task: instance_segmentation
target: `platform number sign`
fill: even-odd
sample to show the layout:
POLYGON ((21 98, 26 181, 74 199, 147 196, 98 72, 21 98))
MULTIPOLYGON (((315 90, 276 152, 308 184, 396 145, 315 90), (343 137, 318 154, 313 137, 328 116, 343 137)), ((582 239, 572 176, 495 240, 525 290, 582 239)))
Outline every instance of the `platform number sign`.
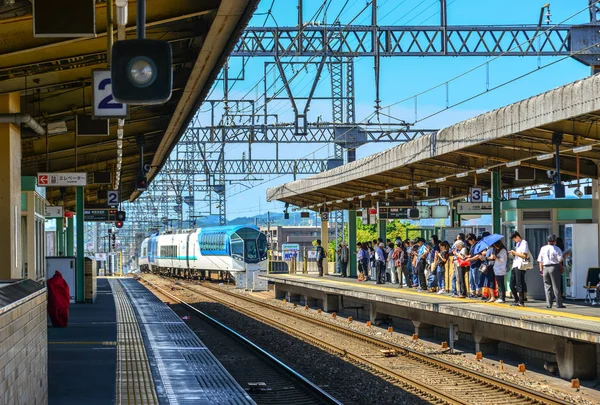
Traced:
POLYGON ((328 221, 329 219, 329 212, 322 212, 320 213, 321 217, 321 221, 328 221))
POLYGON ((475 187, 471 187, 470 190, 470 202, 473 203, 481 203, 483 195, 482 188, 475 187))
POLYGON ((107 205, 110 207, 114 207, 118 206, 119 202, 119 191, 115 190, 110 190, 108 191, 107 192, 107 205))
POLYGON ((93 113, 93 118, 128 118, 128 109, 126 104, 116 102, 113 95, 112 88, 111 74, 110 70, 97 69, 93 71, 93 100, 94 104, 93 113))

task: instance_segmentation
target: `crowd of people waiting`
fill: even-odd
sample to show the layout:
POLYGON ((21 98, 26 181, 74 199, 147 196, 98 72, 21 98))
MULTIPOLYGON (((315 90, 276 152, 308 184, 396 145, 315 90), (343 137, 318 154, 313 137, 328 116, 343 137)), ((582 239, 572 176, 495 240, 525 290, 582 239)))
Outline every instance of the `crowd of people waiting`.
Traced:
MULTIPOLYGON (((388 239, 384 242, 381 238, 370 242, 357 243, 358 282, 372 280, 378 284, 389 283, 432 293, 443 294, 448 293, 446 283, 446 266, 450 260, 455 268, 450 281, 450 294, 454 297, 461 298, 480 299, 489 302, 506 303, 506 287, 505 278, 508 272, 509 258, 512 257, 512 269, 509 284, 514 300, 512 306, 525 306, 527 287, 525 279, 526 271, 533 269, 533 257, 529 250, 528 244, 517 231, 510 235, 515 247, 510 251, 500 239, 484 250, 476 253, 475 247, 479 241, 491 235, 487 232, 479 235, 459 233, 452 244, 440 240, 434 234, 428 242, 422 238, 402 241, 399 237, 393 242, 388 239)), ((551 308, 554 300, 559 308, 563 308, 561 279, 563 254, 562 250, 556 246, 557 238, 550 234, 547 246, 542 247, 538 256, 539 270, 544 279, 547 307, 551 308)), ((349 248, 341 243, 338 247, 337 255, 341 263, 340 269, 342 277, 346 277, 349 258, 349 248)))

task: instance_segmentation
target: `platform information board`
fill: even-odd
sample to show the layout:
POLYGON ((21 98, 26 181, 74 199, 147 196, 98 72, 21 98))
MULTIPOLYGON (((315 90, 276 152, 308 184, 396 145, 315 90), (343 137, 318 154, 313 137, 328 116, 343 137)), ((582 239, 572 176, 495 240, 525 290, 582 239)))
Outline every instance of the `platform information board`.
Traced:
POLYGON ((118 210, 112 209, 84 209, 84 221, 89 222, 109 222, 116 221, 116 211, 118 210))
POLYGON ((37 178, 37 182, 38 186, 43 187, 57 187, 80 186, 87 186, 87 173, 80 173, 70 172, 60 173, 38 173, 37 178))

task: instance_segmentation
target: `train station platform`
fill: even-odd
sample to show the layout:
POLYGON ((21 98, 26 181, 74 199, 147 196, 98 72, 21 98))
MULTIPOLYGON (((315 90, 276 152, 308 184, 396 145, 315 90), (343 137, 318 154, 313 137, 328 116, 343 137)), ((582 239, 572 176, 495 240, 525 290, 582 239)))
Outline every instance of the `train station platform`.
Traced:
POLYGON ((79 304, 71 306, 68 328, 48 328, 48 350, 49 404, 63 405, 74 404, 171 404, 254 403, 251 399, 209 351, 191 329, 165 304, 138 282, 130 278, 98 278, 98 296, 95 304, 79 304))
POLYGON ((487 303, 480 300, 462 299, 404 288, 389 284, 379 285, 370 282, 360 283, 355 279, 330 276, 320 277, 303 275, 269 274, 261 277, 275 284, 275 297, 322 307, 325 311, 348 313, 369 320, 375 324, 383 320, 401 326, 406 330, 408 325, 419 337, 431 337, 435 335, 447 341, 450 324, 459 331, 460 340, 472 341, 476 351, 492 354, 496 354, 500 345, 510 351, 523 355, 539 352, 549 361, 557 361, 562 378, 597 379, 600 374, 600 308, 566 301, 567 309, 545 309, 545 302, 528 300, 526 307, 513 307, 506 304, 487 303))

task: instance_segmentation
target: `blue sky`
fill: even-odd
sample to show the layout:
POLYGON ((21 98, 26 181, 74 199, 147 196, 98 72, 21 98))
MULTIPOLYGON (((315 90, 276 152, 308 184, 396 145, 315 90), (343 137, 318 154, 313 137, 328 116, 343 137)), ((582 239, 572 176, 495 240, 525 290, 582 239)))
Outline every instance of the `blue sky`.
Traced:
MULTIPOLYGON (((556 60, 551 57, 506 57, 496 59, 476 57, 399 57, 382 59, 381 74, 381 105, 386 106, 414 95, 446 81, 489 60, 489 86, 493 87, 556 60)), ((417 123, 415 128, 442 128, 457 122, 540 93, 589 75, 589 68, 574 60, 568 59, 536 72, 520 80, 417 123)), ((471 0, 448 0, 448 25, 508 25, 537 24, 541 8, 547 1, 529 0, 506 0, 501 3, 471 0)), ((256 215, 268 211, 281 211, 282 203, 266 203, 266 189, 292 180, 292 176, 255 176, 260 179, 251 189, 238 185, 228 186, 227 218, 256 215)), ((439 23, 439 0, 379 0, 379 25, 435 25, 439 23)), ((373 113, 375 96, 372 58, 365 57, 356 59, 356 118, 358 123, 373 113)), ((268 58, 254 58, 246 65, 245 80, 237 82, 230 91, 230 98, 259 99, 258 104, 262 105, 262 96, 253 86, 263 89, 264 65, 268 58)), ((353 24, 371 24, 370 8, 361 13, 367 2, 363 0, 332 0, 327 13, 327 22, 331 23, 347 2, 340 19, 342 27, 358 15, 353 24)), ((481 68, 449 84, 449 101, 455 103, 486 89, 486 68, 481 68)), ((563 24, 570 25, 588 22, 587 0, 573 0, 551 3, 552 24, 556 24, 579 12, 563 24)), ((279 145, 280 158, 326 158, 333 155, 333 146, 305 144, 279 145)), ((419 97, 416 117, 420 119, 430 114, 444 109, 446 105, 446 89, 442 88, 419 97)), ((266 25, 296 25, 296 0, 274 0, 273 18, 269 17, 266 25)), ((411 122, 415 120, 414 98, 404 103, 382 111, 393 116, 411 122)), ((309 121, 316 121, 319 115, 325 120, 331 119, 331 102, 313 102, 309 115, 309 121)), ((269 103, 269 112, 278 113, 280 121, 292 121, 291 106, 286 100, 269 103)), ((291 84, 295 94, 306 94, 315 70, 310 67, 307 74, 299 75, 291 84)), ((252 157, 258 159, 273 158, 275 149, 274 145, 258 145, 252 148, 252 157)), ((395 145, 385 143, 365 145, 357 150, 357 159, 395 145)), ((246 145, 235 144, 226 146, 226 156, 230 159, 240 159, 249 150, 246 145)), ((250 26, 262 26, 272 0, 263 0, 250 26)), ((305 0, 303 21, 309 21, 324 0, 305 0)), ((330 91, 329 73, 324 71, 316 95, 327 95, 330 91)), ((239 76, 241 63, 239 59, 230 61, 230 77, 239 76)), ((209 98, 222 99, 222 84, 219 82, 209 98)), ((267 75, 269 85, 276 79, 274 68, 267 75)), ((297 62, 299 67, 305 59, 288 59, 297 62)), ((201 118, 208 124, 208 115, 204 114, 201 118)), ((273 88, 280 89, 280 82, 275 82, 273 88)), ((324 21, 322 13, 317 20, 324 21)), ((385 124, 388 118, 380 120, 385 124)))

